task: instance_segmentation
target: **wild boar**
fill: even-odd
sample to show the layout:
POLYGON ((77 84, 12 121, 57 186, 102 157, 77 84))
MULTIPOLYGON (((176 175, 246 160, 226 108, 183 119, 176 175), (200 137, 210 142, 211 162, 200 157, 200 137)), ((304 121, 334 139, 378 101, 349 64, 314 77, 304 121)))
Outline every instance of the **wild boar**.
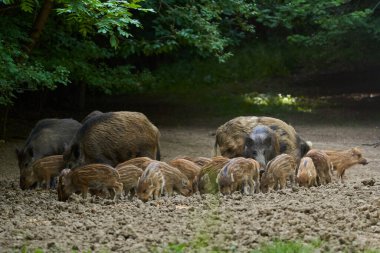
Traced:
POLYGON ((282 154, 277 156, 268 163, 265 171, 262 175, 260 184, 261 190, 264 193, 271 191, 285 188, 288 179, 293 187, 295 183, 295 179, 296 163, 293 157, 287 154, 282 154))
MULTIPOLYGON (((56 155, 61 155, 65 152, 65 147, 68 146, 78 130, 82 125, 78 121, 71 119, 58 119, 51 118, 38 121, 30 133, 24 145, 21 149, 16 149, 16 152, 18 160, 18 164, 20 171, 20 188, 26 190, 24 174, 25 170, 31 170, 30 169, 30 165, 36 160, 47 156, 56 155)), ((26 174, 30 174, 32 171, 27 171, 26 174)))
POLYGON ((224 195, 231 194, 236 191, 240 190, 243 194, 251 194, 255 191, 256 193, 259 192, 259 170, 260 166, 258 162, 250 158, 244 158, 240 157, 231 159, 219 172, 217 178, 217 182, 219 186, 219 191, 224 195))
POLYGON ((48 156, 34 161, 31 165, 31 170, 25 170, 22 172, 28 172, 24 174, 25 182, 25 188, 27 189, 36 183, 40 188, 44 182, 45 184, 45 188, 48 189, 50 185, 51 178, 57 177, 64 168, 64 163, 62 155, 56 155, 52 156, 48 156))
POLYGON ((317 174, 317 184, 320 185, 324 185, 332 182, 331 171, 332 173, 332 166, 330 158, 327 155, 324 151, 316 149, 311 149, 305 156, 311 158, 314 164, 317 174))
POLYGON ((137 187, 139 178, 140 178, 143 172, 144 171, 140 168, 139 168, 134 165, 121 165, 123 166, 118 165, 115 169, 119 173, 120 177, 120 181, 123 185, 124 192, 125 196, 129 196, 127 195, 130 194, 130 200, 136 193, 137 187))
POLYGON ((218 128, 216 132, 216 138, 214 148, 214 154, 216 155, 218 145, 220 150, 221 155, 229 158, 242 157, 252 158, 260 163, 262 171, 266 167, 266 163, 278 155, 283 153, 291 155, 297 164, 310 148, 311 143, 307 143, 298 135, 293 127, 278 119, 269 117, 262 117, 248 116, 246 117, 237 117, 227 122, 218 128))
POLYGON ((186 176, 180 171, 176 168, 171 166, 164 162, 155 161, 150 163, 139 180, 137 190, 137 195, 141 200, 146 201, 152 196, 156 198, 163 194, 167 196, 171 196, 174 191, 185 196, 188 196, 192 194, 192 186, 190 182, 186 176))
POLYGON ((148 157, 136 157, 118 164, 116 167, 129 165, 133 165, 136 166, 144 171, 149 164, 155 160, 152 159, 148 157))
POLYGON ((316 169, 312 160, 310 157, 303 157, 300 162, 300 163, 297 174, 296 180, 300 187, 306 187, 317 186, 317 174, 316 169))
POLYGON ((210 193, 217 193, 218 191, 218 184, 216 180, 219 172, 224 166, 224 165, 228 163, 230 159, 220 156, 216 156, 218 157, 213 157, 211 162, 202 167, 198 177, 198 189, 201 194, 210 193))
POLYGON ((146 168, 138 181, 136 192, 137 197, 141 200, 145 202, 149 200, 150 198, 157 199, 162 195, 164 194, 165 180, 164 176, 160 169, 160 163, 158 162, 151 162, 147 168, 146 168))
POLYGON ((182 172, 188 179, 189 180, 191 185, 192 185, 192 189, 193 193, 197 192, 198 190, 198 177, 201 168, 194 163, 194 162, 184 159, 174 159, 170 161, 169 160, 168 164, 176 168, 182 172))
POLYGON ((103 192, 109 192, 112 199, 115 199, 116 197, 121 195, 123 189, 123 185, 120 181, 120 177, 117 171, 112 167, 108 165, 104 164, 89 164, 77 168, 73 170, 68 169, 64 169, 61 173, 59 177, 57 192, 58 190, 58 201, 67 201, 72 194, 77 192, 81 192, 84 199, 86 199, 88 191, 91 190, 103 192))
POLYGON ((135 157, 141 157, 145 156, 159 160, 160 156, 159 149, 159 141, 160 133, 156 126, 153 125, 144 114, 137 112, 109 112, 94 116, 89 118, 78 131, 71 143, 69 148, 63 156, 68 168, 74 168, 82 165, 94 163, 102 163, 114 166, 120 163, 135 157))
POLYGON ((345 150, 323 150, 329 157, 333 167, 333 169, 337 171, 337 175, 338 179, 340 178, 342 183, 345 182, 343 178, 346 170, 347 169, 357 164, 365 165, 369 163, 367 161, 363 156, 361 151, 359 148, 355 147, 356 148, 352 148, 345 150))

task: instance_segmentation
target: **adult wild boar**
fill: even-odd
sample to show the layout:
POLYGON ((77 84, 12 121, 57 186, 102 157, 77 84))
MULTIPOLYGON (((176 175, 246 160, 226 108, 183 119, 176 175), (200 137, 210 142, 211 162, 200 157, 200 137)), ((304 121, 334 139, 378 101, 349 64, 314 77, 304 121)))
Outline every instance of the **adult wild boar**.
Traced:
POLYGON ((73 139, 68 149, 64 155, 64 159, 68 168, 72 168, 91 163, 99 163, 108 164, 114 167, 118 164, 132 158, 145 156, 156 160, 160 159, 159 142, 160 133, 156 126, 153 125, 144 114, 137 112, 132 112, 122 111, 120 112, 113 112, 103 113, 93 116, 86 120, 73 139))
POLYGON ((227 122, 218 128, 216 132, 216 139, 214 147, 214 152, 216 156, 218 145, 220 150, 221 155, 229 158, 242 157, 252 158, 259 162, 261 166, 261 171, 265 167, 268 161, 269 161, 278 155, 284 153, 291 155, 298 164, 300 160, 307 152, 310 148, 309 144, 307 143, 298 135, 293 127, 278 119, 269 117, 242 116, 233 119, 227 122))
POLYGON ((71 119, 60 119, 51 118, 38 121, 30 133, 24 145, 21 149, 16 149, 17 159, 18 157, 18 163, 20 170, 20 189, 26 189, 25 184, 25 179, 24 175, 26 170, 30 169, 30 166, 34 161, 47 156, 56 155, 61 155, 65 152, 65 147, 69 145, 72 139, 82 124, 75 120, 71 119))

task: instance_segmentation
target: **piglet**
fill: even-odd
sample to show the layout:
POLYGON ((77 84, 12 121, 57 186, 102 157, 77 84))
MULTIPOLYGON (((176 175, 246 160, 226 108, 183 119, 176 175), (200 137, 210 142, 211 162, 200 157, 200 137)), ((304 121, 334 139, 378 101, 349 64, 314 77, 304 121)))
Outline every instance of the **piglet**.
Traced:
POLYGON ((88 191, 90 190, 102 192, 106 192, 108 191, 112 199, 115 199, 115 197, 120 195, 123 189, 123 185, 120 181, 120 177, 117 171, 112 167, 108 165, 104 164, 89 164, 82 166, 78 167, 73 170, 68 169, 64 169, 61 173, 59 177, 58 188, 57 187, 59 201, 64 201, 68 200, 70 196, 74 193, 78 192, 82 193, 82 197, 86 200, 88 191))

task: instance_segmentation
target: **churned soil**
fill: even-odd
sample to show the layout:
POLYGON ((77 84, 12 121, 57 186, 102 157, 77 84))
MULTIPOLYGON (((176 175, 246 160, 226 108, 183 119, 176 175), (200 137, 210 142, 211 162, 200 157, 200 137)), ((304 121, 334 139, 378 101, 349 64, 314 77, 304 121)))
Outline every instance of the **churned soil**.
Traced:
MULTIPOLYGON (((316 124, 292 122, 297 131, 307 140, 312 141, 315 148, 327 149, 345 149, 359 145, 369 162, 366 166, 357 165, 346 172, 347 178, 344 184, 335 182, 321 187, 287 189, 273 193, 247 196, 236 193, 230 196, 208 195, 195 195, 190 197, 176 196, 143 203, 135 198, 131 201, 127 199, 112 201, 107 199, 91 198, 84 200, 76 194, 67 202, 58 202, 56 190, 33 190, 21 191, 18 186, 18 169, 14 149, 22 145, 24 141, 16 140, 0 143, 0 252, 14 252, 25 246, 29 249, 40 248, 48 252, 93 251, 141 252, 157 251, 162 252, 171 244, 183 244, 188 246, 189 251, 208 252, 212 250, 245 252, 254 249, 262 243, 278 240, 295 240, 303 242, 319 242, 321 252, 354 251, 361 251, 365 249, 380 249, 380 147, 365 146, 361 144, 380 141, 380 125, 376 123, 363 125, 359 123, 346 125, 330 123, 316 124)), ((167 161, 179 155, 200 156, 211 156, 214 139, 213 134, 220 122, 214 124, 159 126, 162 134, 161 142, 162 160, 167 161)))

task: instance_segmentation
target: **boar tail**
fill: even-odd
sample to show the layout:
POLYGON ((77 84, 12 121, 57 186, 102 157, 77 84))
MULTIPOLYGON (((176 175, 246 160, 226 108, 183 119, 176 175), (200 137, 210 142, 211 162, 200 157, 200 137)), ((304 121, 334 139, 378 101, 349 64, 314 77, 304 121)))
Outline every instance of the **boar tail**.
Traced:
POLYGON ((158 142, 156 149, 157 149, 156 152, 156 160, 159 161, 160 161, 161 157, 160 149, 160 145, 158 142))
POLYGON ((217 154, 218 143, 216 138, 214 145, 213 154, 214 157, 218 155, 217 154))

